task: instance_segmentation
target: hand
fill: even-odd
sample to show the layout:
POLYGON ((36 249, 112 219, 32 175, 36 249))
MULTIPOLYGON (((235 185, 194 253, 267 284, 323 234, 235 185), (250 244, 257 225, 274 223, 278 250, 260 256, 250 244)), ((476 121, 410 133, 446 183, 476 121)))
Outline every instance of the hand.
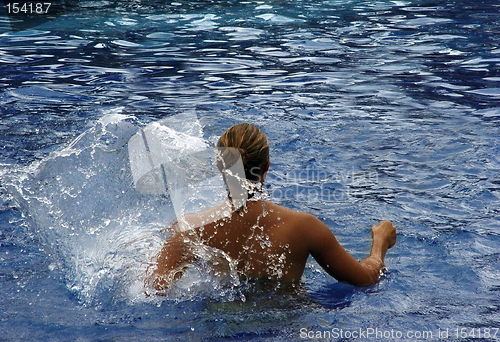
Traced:
POLYGON ((387 242, 388 246, 388 248, 391 248, 396 242, 396 229, 392 224, 390 221, 383 221, 377 225, 372 226, 371 230, 372 238, 379 237, 383 239, 387 242))

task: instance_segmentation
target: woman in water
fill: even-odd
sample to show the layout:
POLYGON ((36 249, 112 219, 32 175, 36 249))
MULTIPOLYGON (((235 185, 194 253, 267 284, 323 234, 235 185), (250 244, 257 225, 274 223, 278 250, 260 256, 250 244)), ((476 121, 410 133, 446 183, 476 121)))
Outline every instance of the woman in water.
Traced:
POLYGON ((396 228, 387 220, 371 228, 372 246, 369 256, 359 262, 343 248, 328 227, 313 215, 288 209, 265 200, 258 196, 270 165, 268 140, 265 134, 257 127, 245 123, 232 126, 220 138, 217 145, 220 148, 230 148, 238 150, 244 165, 246 180, 254 186, 249 193, 248 199, 241 208, 235 210, 224 217, 208 224, 196 225, 187 231, 175 230, 176 225, 170 228, 172 232, 156 260, 156 268, 153 273, 154 285, 157 290, 165 290, 171 282, 182 276, 182 272, 192 262, 193 256, 191 247, 193 241, 222 251, 233 261, 240 275, 251 278, 263 278, 294 282, 301 279, 309 254, 313 257, 326 272, 339 281, 358 286, 373 284, 378 281, 386 253, 396 242, 396 228))

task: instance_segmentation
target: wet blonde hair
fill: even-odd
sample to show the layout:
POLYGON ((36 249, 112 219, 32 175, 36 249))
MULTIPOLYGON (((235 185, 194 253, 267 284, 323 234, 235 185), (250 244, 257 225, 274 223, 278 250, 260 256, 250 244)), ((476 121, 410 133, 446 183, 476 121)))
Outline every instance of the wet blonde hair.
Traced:
POLYGON ((251 181, 261 181, 262 169, 269 160, 269 146, 267 138, 264 132, 254 125, 247 123, 243 123, 241 124, 237 124, 226 130, 218 140, 217 147, 233 148, 238 150, 241 155, 245 171, 246 178, 251 181))

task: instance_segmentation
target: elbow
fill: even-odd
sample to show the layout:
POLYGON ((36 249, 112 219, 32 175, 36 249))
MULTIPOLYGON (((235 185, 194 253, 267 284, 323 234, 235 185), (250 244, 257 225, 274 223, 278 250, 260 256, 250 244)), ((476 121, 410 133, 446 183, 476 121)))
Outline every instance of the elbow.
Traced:
POLYGON ((367 277, 361 277, 358 279, 354 279, 349 281, 345 281, 339 280, 342 282, 343 282, 347 283, 356 287, 363 287, 372 285, 378 282, 379 278, 379 276, 371 276, 371 275, 367 277))
POLYGON ((372 285, 378 282, 381 274, 380 271, 384 266, 384 262, 381 258, 373 257, 369 257, 359 262, 363 266, 364 272, 362 272, 362 276, 358 284, 354 286, 363 286, 372 285))
POLYGON ((379 273, 370 272, 370 274, 363 279, 363 280, 356 284, 352 284, 359 287, 363 286, 367 286, 372 285, 378 282, 380 278, 380 277, 379 273))
POLYGON ((383 266, 378 268, 378 265, 366 264, 362 264, 363 270, 359 273, 357 277, 353 278, 349 283, 354 286, 360 287, 372 285, 378 282, 380 278, 380 270, 383 266))
POLYGON ((374 284, 378 282, 380 277, 379 273, 371 272, 363 272, 354 277, 348 279, 336 278, 338 282, 346 283, 353 286, 360 287, 369 286, 374 284))

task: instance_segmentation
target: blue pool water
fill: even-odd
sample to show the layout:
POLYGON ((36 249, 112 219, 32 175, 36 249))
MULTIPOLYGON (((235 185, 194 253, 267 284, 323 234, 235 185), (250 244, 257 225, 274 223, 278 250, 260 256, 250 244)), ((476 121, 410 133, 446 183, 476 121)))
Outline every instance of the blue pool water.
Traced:
POLYGON ((500 6, 497 1, 253 1, 170 1, 124 1, 83 1, 64 15, 31 29, 12 32, 7 18, 0 18, 0 285, 0 340, 5 341, 299 341, 343 330, 343 338, 330 334, 331 340, 375 340, 376 335, 356 335, 352 332, 380 332, 382 340, 400 340, 386 334, 399 331, 408 340, 437 340, 445 330, 453 340, 500 340, 500 313, 500 6), (133 190, 125 144, 136 129, 159 119, 194 110, 208 140, 214 139, 233 123, 247 121, 259 125, 268 135, 272 150, 267 192, 276 203, 319 216, 357 259, 366 256, 370 247, 369 226, 389 218, 398 229, 398 244, 386 255, 387 273, 375 286, 356 288, 339 283, 325 275, 313 260, 308 261, 301 288, 296 294, 278 294, 259 288, 217 286, 212 278, 190 286, 168 298, 145 297, 143 283, 147 262, 162 244, 159 230, 175 216, 168 196, 140 196, 133 190))

